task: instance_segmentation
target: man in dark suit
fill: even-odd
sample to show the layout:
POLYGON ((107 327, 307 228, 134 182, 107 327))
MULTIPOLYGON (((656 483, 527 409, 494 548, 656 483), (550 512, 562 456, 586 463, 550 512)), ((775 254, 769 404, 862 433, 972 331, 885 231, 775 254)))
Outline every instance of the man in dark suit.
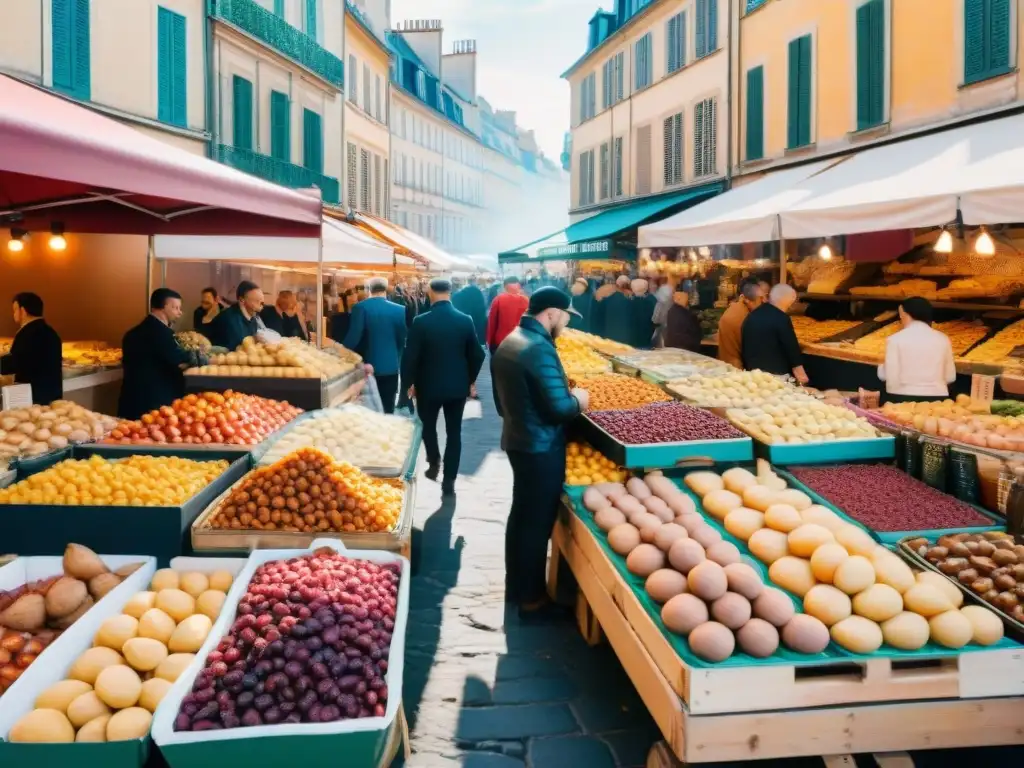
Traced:
POLYGON ((470 276, 466 285, 455 293, 452 298, 452 303, 455 308, 472 319, 477 333, 477 337, 481 345, 485 344, 487 327, 487 300, 478 285, 475 276, 470 276))
POLYGON ((777 375, 791 375, 802 385, 808 384, 808 377, 803 366, 802 353, 791 319, 787 313, 798 297, 792 286, 782 283, 771 288, 767 302, 752 311, 743 323, 741 331, 743 365, 746 370, 760 370, 777 375))
POLYGON ((462 419, 467 397, 476 395, 475 382, 485 358, 473 320, 453 306, 451 300, 451 284, 445 279, 434 279, 430 285, 431 311, 414 319, 402 362, 402 380, 410 383, 409 396, 417 399, 417 409, 423 425, 423 440, 429 466, 425 474, 428 479, 437 480, 441 460, 437 432, 437 416, 443 410, 446 429, 442 491, 446 495, 452 495, 460 461, 462 419))
POLYGON ((16 384, 31 384, 33 404, 46 405, 62 397, 62 340, 55 330, 43 319, 43 301, 36 293, 17 293, 12 302, 13 318, 19 329, 16 333, 9 352, 0 359, 0 375, 14 375, 16 384))
POLYGON ((246 280, 241 282, 236 291, 237 303, 219 313, 212 323, 210 339, 213 345, 233 351, 237 349, 247 337, 255 336, 260 327, 258 317, 264 306, 264 295, 261 289, 254 283, 246 280))
POLYGON ((346 348, 358 352, 371 368, 376 380, 385 413, 390 414, 394 412, 399 376, 400 362, 407 335, 405 308, 387 299, 387 281, 382 278, 373 278, 370 282, 370 297, 356 304, 352 311, 350 326, 343 344, 346 348))
POLYGON ((118 417, 134 420, 151 411, 171 403, 184 394, 183 368, 202 362, 197 353, 190 352, 177 345, 171 325, 182 315, 180 294, 168 288, 159 288, 152 293, 150 301, 150 314, 138 325, 127 332, 123 339, 123 379, 118 408, 118 417))

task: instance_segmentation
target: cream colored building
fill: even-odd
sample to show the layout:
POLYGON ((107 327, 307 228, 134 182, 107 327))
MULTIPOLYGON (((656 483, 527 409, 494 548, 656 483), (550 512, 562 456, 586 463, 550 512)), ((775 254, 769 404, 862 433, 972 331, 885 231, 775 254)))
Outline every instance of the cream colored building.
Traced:
POLYGON ((651 0, 645 4, 636 0, 616 0, 614 11, 599 11, 591 21, 588 50, 564 75, 571 85, 571 184, 570 213, 574 221, 628 201, 699 187, 725 179, 730 162, 728 150, 729 0, 651 0))

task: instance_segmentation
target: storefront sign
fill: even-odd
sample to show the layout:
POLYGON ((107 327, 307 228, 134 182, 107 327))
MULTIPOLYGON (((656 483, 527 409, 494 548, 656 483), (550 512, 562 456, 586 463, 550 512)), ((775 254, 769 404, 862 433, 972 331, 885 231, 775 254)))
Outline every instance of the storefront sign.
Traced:
POLYGON ((608 254, 612 251, 612 243, 609 239, 584 242, 570 243, 542 248, 537 251, 536 258, 546 259, 551 258, 565 258, 569 259, 580 258, 591 258, 608 254))

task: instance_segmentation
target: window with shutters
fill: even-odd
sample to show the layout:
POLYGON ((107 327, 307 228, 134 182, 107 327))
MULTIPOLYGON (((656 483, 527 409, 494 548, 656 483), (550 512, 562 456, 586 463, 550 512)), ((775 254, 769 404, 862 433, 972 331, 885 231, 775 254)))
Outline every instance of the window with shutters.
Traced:
POLYGON ((374 182, 373 186, 374 196, 374 213, 381 216, 382 206, 382 190, 384 183, 382 176, 382 159, 380 155, 374 154, 373 158, 374 164, 374 182))
POLYGON ((624 90, 625 68, 625 52, 619 52, 614 59, 614 100, 616 103, 623 100, 625 96, 624 90))
POLYGON ((187 95, 186 17, 159 6, 158 11, 158 117, 160 121, 184 127, 187 123, 187 95))
POLYGON ((752 161, 764 158, 764 69, 762 65, 748 70, 746 80, 745 147, 745 156, 747 161, 752 161))
POLYGON ((290 126, 291 122, 290 109, 290 101, 287 94, 271 90, 270 100, 271 140, 271 157, 287 162, 291 161, 290 150, 290 126))
POLYGON ((694 114, 694 177, 698 178, 717 174, 717 99, 707 99, 695 105, 694 114))
POLYGON ((679 13, 669 19, 666 26, 667 67, 666 72, 670 74, 682 68, 685 64, 686 18, 685 13, 679 13))
POLYGON ((358 67, 356 57, 350 53, 348 60, 348 99, 354 104, 358 105, 359 97, 358 67))
POLYGON ((607 60, 602 67, 602 99, 601 103, 602 109, 608 109, 613 103, 614 69, 614 57, 607 60))
POLYGON ((718 15, 718 0, 696 0, 695 9, 695 56, 699 59, 717 51, 718 15))
POLYGON ((235 74, 232 78, 232 100, 233 146, 237 148, 252 151, 254 146, 253 139, 253 87, 252 82, 235 74))
POLYGON ((321 115, 309 109, 303 109, 303 167, 318 173, 323 173, 323 132, 321 115))
POLYGON ((886 36, 885 32, 886 0, 869 0, 856 9, 856 72, 857 130, 863 130, 882 124, 885 120, 885 102, 886 36))
POLYGON ((580 90, 580 102, 579 121, 582 123, 594 117, 596 113, 596 73, 592 73, 581 81, 580 90))
POLYGON ((318 40, 318 5, 317 0, 305 0, 305 33, 314 40, 318 40))
POLYGON ((638 91, 650 86, 653 81, 653 69, 652 40, 651 33, 648 33, 634 43, 634 90, 638 91))
POLYGON ((1013 33, 1012 26, 1013 17, 1011 0, 964 0, 964 83, 970 84, 1007 73, 1012 70, 1011 42, 1013 33))
POLYGON ((684 145, 683 138, 683 112, 666 117, 663 122, 663 180, 666 187, 680 184, 684 181, 683 162, 684 145))
POLYGON ((382 90, 382 83, 379 75, 375 75, 374 84, 375 85, 374 92, 374 115, 377 121, 382 121, 382 102, 381 98, 382 90))
POLYGON ((368 65, 364 61, 363 68, 363 109, 367 114, 371 114, 372 86, 372 74, 368 65))
POLYGON ((384 197, 384 207, 382 215, 389 219, 391 215, 390 200, 390 183, 386 183, 389 178, 389 159, 384 157, 383 164, 384 164, 383 177, 385 181, 383 193, 384 197))
POLYGON ((622 137, 618 137, 614 139, 613 150, 612 175, 612 193, 613 197, 621 197, 623 194, 623 147, 624 142, 622 137))
POLYGON ((370 153, 365 149, 360 149, 359 189, 359 209, 364 212, 371 213, 370 203, 371 199, 370 178, 370 153))
POLYGON ((599 200, 604 200, 608 199, 610 192, 610 147, 608 143, 603 143, 600 148, 599 200))
POLYGON ((53 88, 77 99, 88 100, 91 96, 91 69, 90 0, 52 0, 52 48, 53 88))
POLYGON ((812 38, 810 34, 790 41, 788 49, 788 59, 787 148, 791 149, 809 145, 811 141, 812 66, 812 38))
POLYGON ((426 74, 421 70, 417 70, 416 75, 416 93, 418 98, 422 101, 426 101, 426 74))
POLYGON ((594 150, 590 150, 579 154, 579 173, 578 177, 579 189, 579 205, 583 207, 594 203, 594 178, 595 174, 594 161, 594 150))
MULTIPOLYGON (((357 146, 353 143, 348 143, 346 157, 346 188, 347 204, 350 209, 357 209, 357 194, 358 180, 357 157, 357 146)), ((403 177, 405 173, 405 158, 403 155, 403 177)))
POLYGON ((636 177, 635 194, 639 196, 651 194, 652 181, 651 175, 652 155, 652 127, 648 125, 637 129, 635 137, 636 157, 636 177))

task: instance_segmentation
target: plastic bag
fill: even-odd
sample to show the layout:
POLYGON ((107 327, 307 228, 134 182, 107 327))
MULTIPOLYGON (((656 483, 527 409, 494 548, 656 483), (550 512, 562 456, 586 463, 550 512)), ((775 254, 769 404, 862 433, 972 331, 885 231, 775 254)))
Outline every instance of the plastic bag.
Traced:
POLYGON ((374 375, 368 375, 359 402, 362 406, 379 413, 384 413, 383 405, 374 375))

